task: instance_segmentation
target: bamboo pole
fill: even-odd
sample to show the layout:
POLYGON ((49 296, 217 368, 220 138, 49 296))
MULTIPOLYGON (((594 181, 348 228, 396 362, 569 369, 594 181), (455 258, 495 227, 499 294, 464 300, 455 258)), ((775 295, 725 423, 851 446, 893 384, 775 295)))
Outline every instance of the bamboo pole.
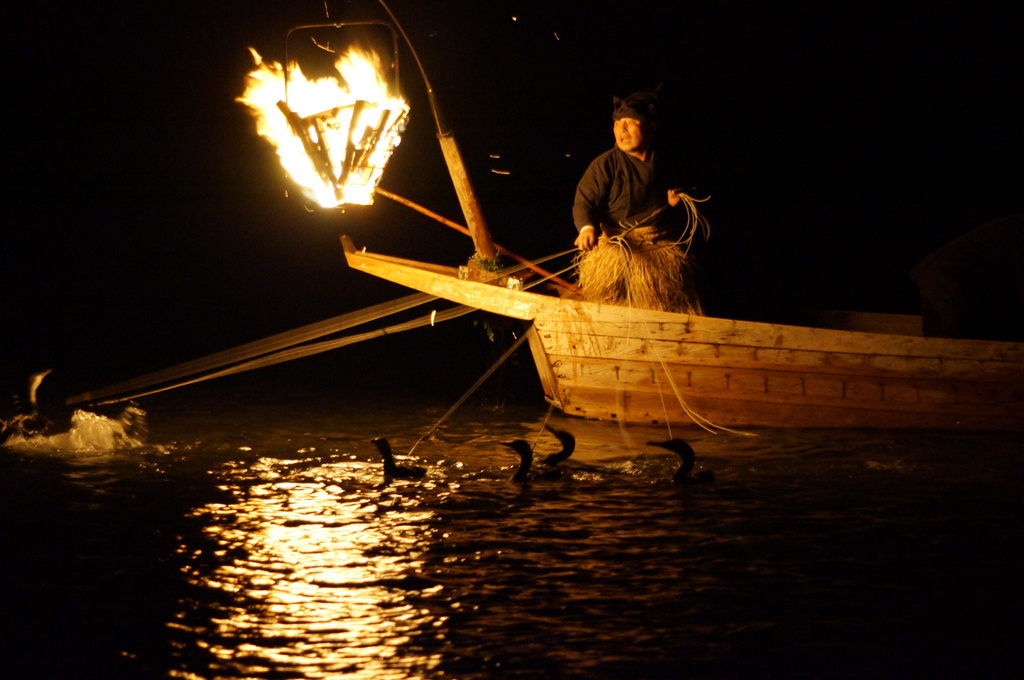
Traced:
MULTIPOLYGON (((204 381, 265 367, 317 354, 367 340, 446 321, 476 311, 473 307, 458 305, 439 313, 435 312, 410 321, 363 333, 308 345, 283 349, 218 371, 195 377, 191 377, 194 373, 181 376, 182 381, 131 394, 117 393, 119 396, 99 401, 92 401, 96 405, 107 405, 132 400, 204 381)), ((156 383, 145 383, 140 388, 147 388, 156 383)), ((69 404, 85 400, 76 397, 76 402, 68 401, 69 404)))
POLYGON ((437 136, 447 165, 475 247, 477 258, 491 260, 496 257, 496 251, 474 191, 453 134, 442 114, 431 84, 417 52, 404 29, 384 0, 378 0, 405 41, 419 69, 427 91, 428 99, 434 118, 437 136))
POLYGON ((90 401, 143 388, 161 382, 176 380, 201 372, 218 368, 325 336, 430 302, 436 297, 416 292, 408 296, 338 316, 212 354, 103 388, 69 397, 66 401, 67 406, 90 401))

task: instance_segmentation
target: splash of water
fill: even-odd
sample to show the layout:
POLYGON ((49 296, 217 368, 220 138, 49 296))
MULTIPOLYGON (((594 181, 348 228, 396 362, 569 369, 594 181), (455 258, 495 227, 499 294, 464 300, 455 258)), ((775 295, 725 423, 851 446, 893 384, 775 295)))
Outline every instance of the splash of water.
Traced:
POLYGON ((71 425, 69 431, 53 434, 47 434, 29 429, 17 430, 3 442, 4 446, 13 450, 33 452, 57 452, 79 454, 89 454, 142 447, 147 433, 145 412, 136 405, 129 405, 116 417, 109 417, 85 410, 75 410, 71 417, 71 425))

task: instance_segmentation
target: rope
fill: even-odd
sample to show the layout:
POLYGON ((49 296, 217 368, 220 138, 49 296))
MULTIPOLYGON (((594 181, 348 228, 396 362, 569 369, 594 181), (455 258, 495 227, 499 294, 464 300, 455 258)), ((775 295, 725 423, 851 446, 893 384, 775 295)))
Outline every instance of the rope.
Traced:
MULTIPOLYGON (((658 355, 658 361, 673 393, 684 412, 695 424, 712 434, 717 434, 723 431, 745 436, 757 436, 753 433, 740 431, 716 424, 695 411, 688 405, 675 382, 663 357, 658 355)), ((667 413, 667 409, 660 380, 657 379, 657 373, 655 373, 655 381, 662 404, 668 435, 671 439, 671 426, 667 413)), ((641 318, 640 323, 646 333, 650 332, 645 321, 641 318)), ((632 321, 629 327, 632 328, 632 321)))
MULTIPOLYGON (((467 228, 403 197, 381 188, 377 186, 375 193, 384 196, 409 207, 435 220, 467 235, 472 236, 472 232, 467 228)), ((513 259, 564 288, 580 295, 582 292, 578 287, 569 282, 562 279, 557 274, 552 274, 534 266, 542 261, 530 261, 522 257, 498 243, 491 243, 499 252, 513 259)))
MULTIPOLYGON (((634 250, 638 252, 656 250, 679 245, 686 245, 683 249, 684 256, 688 254, 694 238, 699 230, 703 232, 706 241, 710 235, 710 226, 707 220, 699 211, 696 204, 708 201, 711 196, 701 199, 696 199, 683 192, 677 192, 679 197, 684 206, 686 214, 686 224, 678 238, 673 241, 652 242, 634 250)), ((660 214, 671 207, 666 204, 654 210, 649 214, 630 223, 624 220, 619 222, 619 227, 625 231, 608 239, 613 242, 623 243, 630 248, 624 237, 635 229, 648 225, 660 214)))
MULTIPOLYGON (((659 362, 676 399, 687 416, 700 427, 711 433, 728 432, 739 435, 748 436, 757 436, 753 433, 744 432, 716 424, 693 410, 686 402, 670 373, 667 364, 662 357, 658 357, 659 362)), ((661 400, 669 439, 672 435, 671 426, 667 413, 667 407, 660 381, 656 378, 656 383, 661 400)), ((696 230, 695 226, 703 225, 707 231, 707 222, 698 215, 698 219, 692 221, 688 220, 688 224, 694 225, 694 229, 688 229, 689 235, 685 240, 688 248, 696 230)), ((648 333, 646 322, 641 316, 637 321, 629 322, 630 332, 634 324, 639 323, 643 328, 644 334, 648 333)), ((628 228, 633 229, 644 225, 640 222, 645 222, 653 218, 662 209, 660 209, 628 228)), ((613 241, 616 246, 629 249, 629 244, 618 238, 613 241)), ((565 254, 575 249, 570 250, 550 256, 545 259, 551 259, 565 254)), ((641 311, 629 304, 627 297, 627 307, 632 312, 641 311)), ((692 202, 696 200, 684 194, 679 194, 684 197, 684 203, 688 198, 692 202)), ((688 210, 693 207, 692 203, 687 201, 688 210)), ((499 362, 505 360, 504 356, 499 362)), ((628 340, 632 335, 627 335, 628 340)), ((620 428, 624 423, 620 422, 620 428)), ((620 412, 625 410, 620 408, 620 412)), ((674 245, 678 242, 669 245, 674 245)))
POLYGON ((439 418, 427 432, 418 439, 409 452, 411 454, 420 443, 426 438, 433 434, 442 423, 463 404, 474 391, 493 374, 495 370, 513 354, 527 337, 527 333, 523 333, 483 375, 439 418))
POLYGON ((531 450, 534 450, 541 437, 546 426, 555 407, 553 400, 549 405, 548 409, 539 427, 533 442, 531 445, 531 450))

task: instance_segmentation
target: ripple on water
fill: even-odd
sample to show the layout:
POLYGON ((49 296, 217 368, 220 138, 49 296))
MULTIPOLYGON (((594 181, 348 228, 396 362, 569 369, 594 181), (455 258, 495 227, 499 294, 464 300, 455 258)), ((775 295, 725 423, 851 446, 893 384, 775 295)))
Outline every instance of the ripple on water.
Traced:
MULTIPOLYGON (((69 581, 100 615, 92 629, 117 628, 123 641, 145 614, 165 622, 156 649, 170 644, 169 661, 150 654, 147 662, 181 678, 460 678, 891 677, 968 675, 1012 658, 1014 621, 1021 602, 1015 582, 1023 551, 1019 440, 994 436, 941 436, 927 433, 759 432, 757 438, 686 431, 701 464, 717 474, 713 485, 673 485, 676 456, 634 446, 668 433, 634 432, 630 444, 615 425, 565 419, 558 424, 574 431, 578 449, 561 480, 517 485, 509 480, 517 460, 500 442, 537 433, 545 414, 458 418, 408 453, 434 416, 412 407, 382 415, 355 403, 349 421, 332 408, 290 408, 291 420, 232 402, 209 411, 193 408, 176 420, 158 408, 148 418, 152 433, 142 447, 90 456, 16 452, 3 458, 7 543, 15 548, 29 541, 47 557, 22 574, 11 561, 5 579, 29 588, 36 608, 53 592, 50 620, 61 620, 69 581), (429 468, 425 480, 384 482, 371 437, 389 436, 399 457, 429 468), (126 587, 142 568, 151 579, 126 587)), ((536 449, 547 454, 558 443, 544 434, 536 449)), ((147 645, 136 640, 126 651, 144 658, 147 645)), ((91 637, 76 649, 108 649, 91 637)), ((63 639, 86 634, 66 625, 63 639)))

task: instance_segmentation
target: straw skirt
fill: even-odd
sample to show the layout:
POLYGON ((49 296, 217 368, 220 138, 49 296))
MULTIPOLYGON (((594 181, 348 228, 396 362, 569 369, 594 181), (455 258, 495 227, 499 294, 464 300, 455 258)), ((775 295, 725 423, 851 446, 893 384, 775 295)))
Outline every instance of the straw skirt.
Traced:
POLYGON ((602 235, 596 248, 578 253, 576 259, 578 283, 588 301, 647 309, 702 315, 702 309, 694 286, 692 266, 685 252, 676 242, 657 240, 659 231, 651 227, 637 227, 620 236, 610 238, 602 235))

